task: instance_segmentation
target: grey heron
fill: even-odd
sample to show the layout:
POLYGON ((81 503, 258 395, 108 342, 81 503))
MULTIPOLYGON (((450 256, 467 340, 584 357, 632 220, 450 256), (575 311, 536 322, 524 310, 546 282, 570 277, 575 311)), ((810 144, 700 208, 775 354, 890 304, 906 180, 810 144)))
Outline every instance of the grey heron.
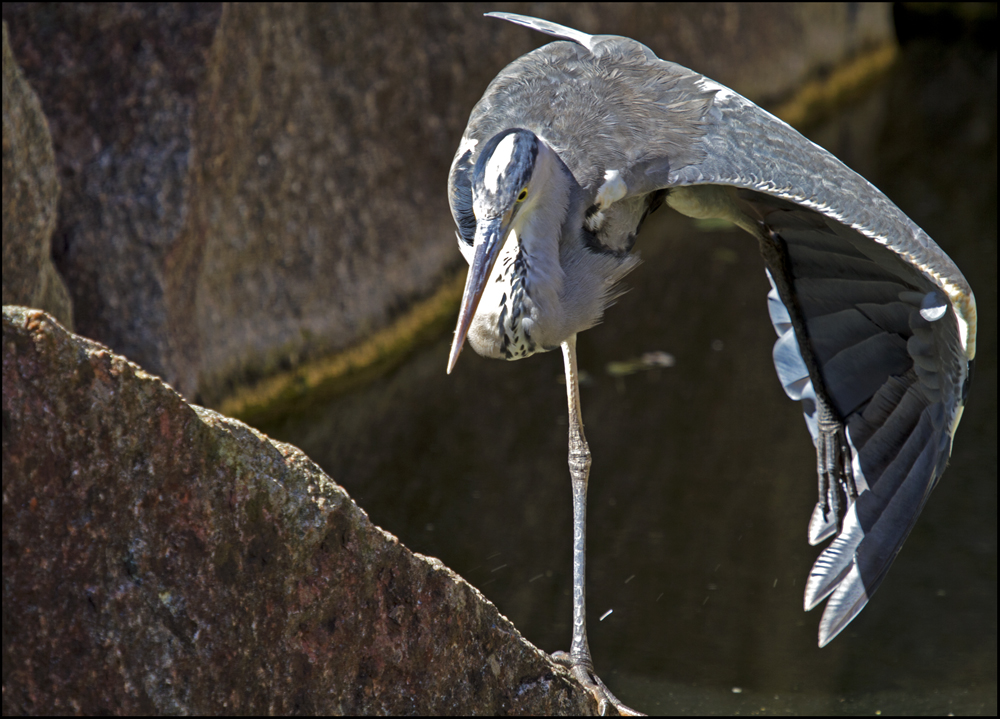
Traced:
POLYGON ((448 364, 450 374, 466 339, 482 356, 512 360, 561 347, 564 359, 569 413, 569 463, 573 500, 573 633, 569 654, 559 657, 600 702, 628 711, 605 687, 593 668, 585 626, 585 505, 591 455, 583 432, 576 359, 576 334, 597 324, 620 291, 620 282, 639 262, 631 250, 644 219, 664 203, 690 217, 727 219, 757 239, 771 288, 766 302, 777 337, 772 358, 786 395, 799 401, 817 453, 818 498, 806 531, 810 545, 833 539, 817 559, 806 582, 804 606, 807 611, 828 599, 819 627, 819 646, 827 645, 859 613, 880 584, 944 470, 967 396, 975 352, 976 306, 971 288, 951 259, 880 191, 823 149, 734 91, 686 68, 658 58, 646 46, 625 37, 587 34, 542 20, 505 13, 489 13, 560 39, 521 57, 503 69, 474 108, 451 167, 448 191, 460 249, 470 266, 448 364))

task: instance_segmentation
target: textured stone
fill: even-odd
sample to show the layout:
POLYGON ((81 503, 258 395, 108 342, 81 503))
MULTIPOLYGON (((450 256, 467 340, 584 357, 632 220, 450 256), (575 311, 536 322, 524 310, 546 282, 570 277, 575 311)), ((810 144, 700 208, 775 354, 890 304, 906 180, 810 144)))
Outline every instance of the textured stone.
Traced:
POLYGON ((102 346, 69 333, 41 311, 8 306, 3 309, 3 714, 420 713, 578 713, 593 709, 585 692, 522 636, 481 594, 436 560, 412 553, 371 521, 331 479, 295 447, 272 440, 237 421, 187 403, 160 380, 102 346))
POLYGON ((3 106, 2 223, 3 234, 2 267, 3 271, 2 294, 4 304, 14 303, 44 309, 72 328, 72 308, 69 294, 51 259, 51 239, 55 224, 59 189, 51 137, 39 101, 16 64, 9 45, 7 26, 4 22, 2 34, 3 76, 2 83, 3 106))

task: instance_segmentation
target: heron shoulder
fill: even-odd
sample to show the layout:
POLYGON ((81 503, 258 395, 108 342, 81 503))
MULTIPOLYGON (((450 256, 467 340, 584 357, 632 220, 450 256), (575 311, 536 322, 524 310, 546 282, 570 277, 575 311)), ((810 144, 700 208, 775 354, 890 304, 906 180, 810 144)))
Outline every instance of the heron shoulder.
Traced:
POLYGON ((697 141, 704 116, 711 107, 713 92, 699 85, 702 76, 678 65, 659 60, 637 41, 603 35, 599 54, 568 41, 550 43, 515 60, 499 73, 471 113, 465 137, 479 142, 470 159, 473 164, 484 141, 508 128, 522 127, 543 138, 559 154, 581 186, 593 194, 598 191, 608 170, 617 170, 628 179, 631 195, 657 189, 644 180, 648 167, 670 165, 678 167, 701 161, 705 151, 697 141))

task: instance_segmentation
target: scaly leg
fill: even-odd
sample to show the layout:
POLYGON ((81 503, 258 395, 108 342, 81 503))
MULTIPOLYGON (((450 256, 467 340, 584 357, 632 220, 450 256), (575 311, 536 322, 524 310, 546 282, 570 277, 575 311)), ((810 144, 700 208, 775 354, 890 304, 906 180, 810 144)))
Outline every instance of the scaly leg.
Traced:
POLYGON ((570 668, 575 678, 588 689, 598 702, 600 714, 605 714, 608 704, 612 705, 620 715, 636 716, 641 714, 623 704, 608 689, 595 673, 587 639, 585 609, 585 579, 586 501, 591 455, 583 430, 576 356, 576 334, 561 344, 564 358, 569 416, 569 468, 571 476, 573 500, 573 621, 571 649, 568 658, 565 652, 559 652, 552 656, 558 662, 570 668))

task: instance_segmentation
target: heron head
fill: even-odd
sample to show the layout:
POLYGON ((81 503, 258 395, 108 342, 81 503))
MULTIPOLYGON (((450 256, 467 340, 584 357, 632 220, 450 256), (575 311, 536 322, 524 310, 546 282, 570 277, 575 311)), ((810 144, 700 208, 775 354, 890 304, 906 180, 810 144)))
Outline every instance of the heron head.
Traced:
POLYGON ((534 133, 521 129, 509 129, 497 134, 486 143, 476 163, 472 177, 473 208, 477 223, 469 270, 448 365, 450 373, 463 346, 488 278, 512 229, 518 224, 518 219, 530 211, 532 192, 532 180, 541 143, 534 133))
POLYGON ((541 144, 535 133, 521 129, 509 129, 497 134, 486 143, 474 167, 472 179, 473 209, 480 228, 486 222, 508 219, 508 224, 527 197, 530 183, 541 144))

